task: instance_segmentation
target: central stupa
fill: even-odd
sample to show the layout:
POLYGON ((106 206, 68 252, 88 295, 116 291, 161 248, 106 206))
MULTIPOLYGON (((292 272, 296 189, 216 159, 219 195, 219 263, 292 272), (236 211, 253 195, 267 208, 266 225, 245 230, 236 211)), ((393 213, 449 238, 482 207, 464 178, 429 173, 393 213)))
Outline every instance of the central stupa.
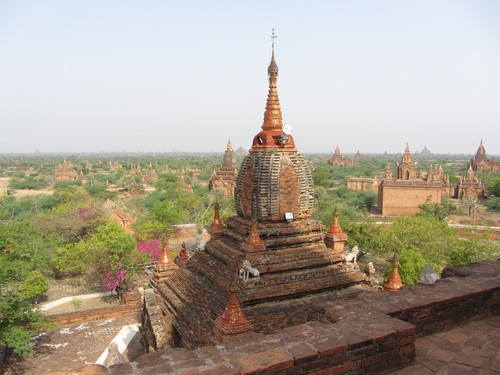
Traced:
MULTIPOLYGON (((311 318, 313 298, 337 295, 340 289, 358 284, 364 280, 364 275, 354 266, 344 262, 343 244, 346 239, 336 218, 325 240, 324 225, 311 217, 314 203, 313 181, 309 164, 297 151, 292 135, 284 131, 277 89, 278 67, 275 60, 273 47, 271 62, 268 68, 269 88, 262 130, 254 137, 251 150, 242 163, 237 179, 235 194, 236 216, 228 218, 223 225, 218 215, 218 208, 210 230, 212 236, 204 251, 198 251, 180 267, 172 267, 162 273, 155 283, 155 299, 162 312, 162 342, 191 348, 217 342, 222 336, 235 334, 250 330, 267 333, 289 326, 302 323, 311 318)), ((151 346, 162 347, 162 343, 157 343, 151 346)))

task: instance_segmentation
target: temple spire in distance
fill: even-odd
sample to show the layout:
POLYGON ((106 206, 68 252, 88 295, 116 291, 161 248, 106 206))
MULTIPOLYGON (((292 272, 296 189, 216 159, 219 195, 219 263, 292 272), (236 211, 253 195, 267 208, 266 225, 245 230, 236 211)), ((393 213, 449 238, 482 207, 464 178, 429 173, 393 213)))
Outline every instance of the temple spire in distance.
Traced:
POLYGON ((229 137, 226 149, 226 151, 233 151, 233 146, 230 138, 229 137))

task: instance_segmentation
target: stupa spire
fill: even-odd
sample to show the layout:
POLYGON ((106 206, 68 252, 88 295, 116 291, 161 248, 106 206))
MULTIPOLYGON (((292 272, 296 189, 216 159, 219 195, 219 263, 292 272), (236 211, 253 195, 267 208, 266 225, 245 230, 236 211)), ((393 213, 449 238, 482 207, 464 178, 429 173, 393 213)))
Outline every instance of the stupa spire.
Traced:
POLYGON ((406 162, 412 162, 412 159, 410 149, 408 143, 406 143, 406 145, 405 150, 403 156, 403 161, 406 162))
POLYGON ((214 331, 216 338, 220 341, 224 338, 247 332, 253 330, 253 325, 247 318, 245 313, 241 306, 238 294, 240 288, 236 278, 231 281, 228 296, 228 301, 226 307, 220 316, 216 320, 214 326, 214 331))
POLYGON ((158 264, 169 264, 173 263, 171 259, 168 254, 171 251, 167 244, 166 243, 162 250, 162 253, 159 259, 158 260, 158 264))
POLYGON ((272 41, 272 48, 271 61, 268 67, 268 75, 269 87, 263 123, 261 127, 263 129, 254 138, 252 145, 252 151, 266 151, 270 149, 276 149, 280 151, 296 151, 294 141, 289 131, 283 128, 282 114, 277 89, 277 79, 279 70, 275 59, 274 46, 274 41, 277 37, 273 29, 271 37, 272 41))
POLYGON ((221 235, 223 228, 223 223, 220 217, 220 207, 218 201, 216 201, 214 205, 214 217, 212 222, 208 230, 211 235, 211 238, 214 239, 221 235))
POLYGON ((478 148, 476 155, 479 156, 486 155, 486 153, 485 148, 483 143, 483 139, 481 139, 480 146, 478 148))
POLYGON ((268 67, 269 85, 268 95, 266 105, 266 109, 264 115, 264 121, 262 127, 263 130, 280 129, 283 127, 282 120, 282 115, 279 100, 277 89, 277 81, 279 69, 277 64, 275 60, 274 49, 274 42, 277 37, 275 33, 273 28, 271 37, 272 41, 272 52, 271 61, 268 67))
POLYGON ((336 207, 333 212, 333 217, 332 222, 330 226, 329 231, 328 233, 335 234, 343 234, 343 231, 340 225, 339 216, 339 215, 336 207))
POLYGON ((227 144, 226 151, 233 151, 233 146, 230 138, 228 138, 228 142, 227 144))
POLYGON ((326 234, 324 242, 327 247, 334 251, 332 252, 341 258, 339 259, 344 259, 344 245, 348 238, 346 234, 343 231, 340 224, 339 215, 336 207, 333 212, 333 217, 331 225, 329 230, 326 234))

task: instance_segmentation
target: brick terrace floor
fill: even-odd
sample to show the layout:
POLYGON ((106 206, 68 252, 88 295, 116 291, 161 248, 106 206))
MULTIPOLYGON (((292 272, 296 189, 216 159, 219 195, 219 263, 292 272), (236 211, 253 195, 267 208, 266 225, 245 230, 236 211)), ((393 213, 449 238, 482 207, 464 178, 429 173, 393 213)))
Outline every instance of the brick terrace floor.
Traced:
POLYGON ((86 323, 69 325, 55 328, 41 334, 37 339, 38 344, 36 356, 32 359, 28 359, 17 363, 12 363, 6 371, 6 375, 16 375, 20 374, 33 375, 42 375, 57 371, 77 370, 86 365, 94 363, 119 331, 125 325, 138 323, 136 313, 132 315, 94 321, 86 323))
POLYGON ((416 342, 416 360, 414 365, 391 373, 391 375, 428 375, 432 374, 447 375, 476 374, 481 375, 500 374, 500 315, 483 320, 472 322, 448 331, 418 338, 416 342))

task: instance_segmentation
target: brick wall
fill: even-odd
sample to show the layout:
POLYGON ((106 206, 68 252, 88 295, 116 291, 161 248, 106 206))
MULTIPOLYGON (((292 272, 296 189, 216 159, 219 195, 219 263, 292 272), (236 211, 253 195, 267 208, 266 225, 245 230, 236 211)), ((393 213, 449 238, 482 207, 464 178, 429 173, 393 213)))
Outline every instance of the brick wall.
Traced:
POLYGON ((135 290, 134 292, 126 294, 124 297, 124 303, 120 305, 105 307, 89 310, 57 314, 51 315, 49 318, 55 323, 63 325, 66 324, 80 323, 95 320, 105 319, 135 313, 141 310, 142 304, 141 295, 135 290))
POLYGON ((389 185, 384 183, 379 190, 379 209, 381 210, 381 214, 390 216, 397 215, 410 215, 419 212, 420 210, 419 206, 426 203, 429 197, 431 203, 440 203, 442 198, 442 190, 441 186, 423 186, 401 185, 389 185))
POLYGON ((473 319, 477 319, 500 313, 500 262, 486 262, 465 266, 445 269, 442 274, 445 278, 432 285, 416 285, 394 292, 383 291, 366 293, 356 300, 346 301, 326 301, 319 309, 318 320, 280 330, 272 334, 249 333, 233 337, 216 346, 208 346, 193 350, 182 348, 171 348, 139 357, 136 361, 113 366, 106 371, 110 374, 155 374, 165 373, 177 375, 293 375, 306 374, 315 375, 338 374, 375 374, 408 365, 415 357, 415 340, 416 336, 447 329, 473 319))
POLYGON ((376 192, 378 190, 379 180, 375 178, 348 178, 347 181, 347 188, 356 191, 363 191, 365 190, 372 191, 376 192))

